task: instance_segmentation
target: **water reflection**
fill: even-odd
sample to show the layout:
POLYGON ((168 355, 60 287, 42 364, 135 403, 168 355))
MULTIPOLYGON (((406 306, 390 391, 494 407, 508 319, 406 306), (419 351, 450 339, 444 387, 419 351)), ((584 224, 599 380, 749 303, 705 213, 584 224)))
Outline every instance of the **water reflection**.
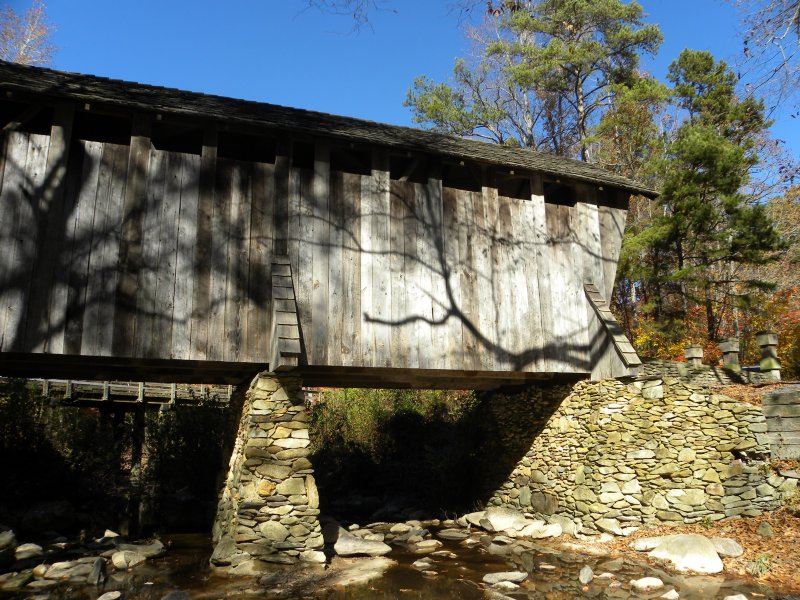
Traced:
MULTIPOLYGON (((658 598, 674 589, 683 600, 707 600, 742 593, 749 598, 775 598, 768 589, 726 576, 676 576, 641 562, 558 552, 546 544, 488 536, 473 540, 471 548, 456 540, 442 540, 445 544, 435 555, 427 555, 432 563, 425 573, 411 565, 424 556, 410 552, 402 546, 395 546, 389 556, 398 563, 379 578, 363 584, 327 590, 322 585, 326 572, 320 567, 275 567, 260 580, 228 578, 211 573, 208 562, 211 551, 210 539, 204 535, 174 535, 163 540, 170 546, 166 556, 148 562, 127 573, 112 573, 104 585, 97 588, 71 585, 38 592, 36 598, 56 600, 96 600, 101 593, 116 590, 122 592, 124 600, 160 600, 170 592, 183 591, 192 599, 211 600, 227 598, 303 598, 333 600, 374 600, 405 599, 448 600, 454 598, 469 600, 490 597, 503 598, 556 600, 578 598, 658 598), (482 580, 485 574, 512 570, 526 571, 530 576, 516 589, 487 595, 482 580), (658 577, 666 586, 654 592, 641 593, 631 590, 630 582, 645 576, 658 577), (587 586, 578 581, 579 570, 588 565, 596 576, 587 586)), ((34 593, 18 593, 4 598, 31 598, 34 593)))

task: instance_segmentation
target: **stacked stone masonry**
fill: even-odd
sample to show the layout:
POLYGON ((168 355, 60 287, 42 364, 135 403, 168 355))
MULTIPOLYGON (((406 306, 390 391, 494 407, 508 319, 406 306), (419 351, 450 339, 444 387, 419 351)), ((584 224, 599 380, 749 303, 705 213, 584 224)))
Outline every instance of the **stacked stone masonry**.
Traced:
POLYGON ((645 363, 639 368, 638 372, 641 377, 669 377, 683 380, 696 385, 706 387, 722 387, 737 384, 766 384, 775 382, 774 375, 770 372, 747 370, 735 371, 720 367, 714 367, 707 365, 692 366, 684 362, 657 360, 652 360, 645 363))
POLYGON ((319 520, 319 497, 309 456, 309 415, 304 405, 300 379, 263 374, 254 380, 246 396, 226 481, 221 493, 213 533, 216 548, 211 560, 215 566, 234 569, 238 566, 254 568, 261 562, 291 563, 297 561, 321 562, 325 558, 319 550, 324 544, 319 520))
MULTIPOLYGON (((619 535, 627 534, 645 523, 688 523, 718 520, 739 515, 753 516, 780 506, 783 496, 794 492, 798 481, 771 473, 765 461, 769 458, 767 427, 760 406, 743 404, 687 382, 669 377, 629 384, 614 380, 578 383, 560 404, 513 472, 489 500, 489 504, 519 509, 561 524, 567 529, 589 533, 603 531, 619 535)), ((498 395, 492 408, 498 420, 534 410, 527 395, 498 395)))

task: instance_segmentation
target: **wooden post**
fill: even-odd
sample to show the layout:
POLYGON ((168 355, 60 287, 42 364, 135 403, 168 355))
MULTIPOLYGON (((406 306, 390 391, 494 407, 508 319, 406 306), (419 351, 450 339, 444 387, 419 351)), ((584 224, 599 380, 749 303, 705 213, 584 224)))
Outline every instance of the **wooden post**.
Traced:
POLYGON ((693 345, 685 347, 685 356, 687 364, 692 367, 696 367, 701 366, 704 354, 703 347, 698 345, 693 345))
POLYGON ((741 371, 741 368, 739 364, 739 356, 740 344, 738 338, 734 337, 730 337, 726 341, 720 342, 719 347, 723 355, 723 367, 726 369, 737 372, 741 371))
POLYGON ((66 400, 68 400, 72 399, 73 391, 72 382, 68 380, 65 384, 65 392, 64 396, 66 400))
POLYGON ((102 400, 104 401, 108 401, 109 399, 109 384, 108 380, 103 382, 102 395, 102 400))
POLYGON ((140 517, 142 496, 143 456, 143 448, 145 432, 145 405, 143 403, 136 406, 133 416, 133 428, 131 438, 131 467, 130 471, 128 503, 126 512, 128 536, 138 536, 140 532, 140 517))
POLYGON ((768 377, 776 381, 780 381, 780 363, 777 353, 778 337, 777 333, 769 331, 762 331, 756 333, 756 339, 760 349, 761 355, 761 359, 759 364, 760 370, 768 375, 768 377))

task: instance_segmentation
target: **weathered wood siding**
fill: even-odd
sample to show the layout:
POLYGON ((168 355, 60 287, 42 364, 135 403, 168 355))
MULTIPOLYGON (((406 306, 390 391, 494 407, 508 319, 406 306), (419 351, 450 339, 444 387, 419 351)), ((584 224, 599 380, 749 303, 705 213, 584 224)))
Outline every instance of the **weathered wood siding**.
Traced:
POLYGON ((321 179, 316 170, 292 170, 290 181, 289 252, 297 285, 301 327, 309 365, 362 365, 397 368, 553 372, 591 372, 591 339, 600 329, 590 331, 590 309, 583 292, 584 277, 607 291, 606 274, 613 278, 614 268, 604 265, 603 248, 620 244, 622 230, 606 225, 624 218, 624 211, 579 202, 574 206, 546 205, 540 192, 525 200, 498 196, 495 188, 485 187, 480 193, 442 187, 436 178, 425 184, 390 180, 386 171, 375 170, 370 177, 340 172, 321 179))
POLYGON ((800 389, 787 387, 765 395, 763 399, 763 410, 768 430, 767 434, 769 441, 772 457, 776 459, 790 459, 795 460, 800 459, 800 389))
POLYGON ((270 325, 273 185, 273 164, 215 160, 213 187, 200 204, 201 156, 147 148, 143 155, 132 146, 79 140, 71 149, 64 200, 44 201, 49 179, 45 171, 50 136, 12 132, 7 136, 0 212, 0 352, 41 352, 74 355, 251 362, 263 361, 270 325), (142 192, 126 205, 126 191, 137 186, 142 192), (130 280, 130 298, 125 298, 122 281, 130 280))
POLYGON ((201 155, 155 149, 142 127, 127 145, 80 140, 51 146, 51 136, 10 131, 3 139, 0 178, 0 352, 13 352, 259 363, 269 360, 273 294, 271 265, 275 256, 288 255, 299 320, 302 365, 567 373, 592 373, 598 336, 604 335, 583 292, 587 280, 610 298, 626 210, 598 204, 593 186, 578 186, 578 202, 571 206, 545 203, 540 176, 531 175, 531 198, 500 197, 495 186, 473 192, 445 187, 435 176, 422 183, 390 179, 387 156, 375 149, 371 175, 331 171, 329 144, 317 142, 312 168, 296 168, 281 150, 273 164, 217 158, 213 135, 205 139, 201 155))

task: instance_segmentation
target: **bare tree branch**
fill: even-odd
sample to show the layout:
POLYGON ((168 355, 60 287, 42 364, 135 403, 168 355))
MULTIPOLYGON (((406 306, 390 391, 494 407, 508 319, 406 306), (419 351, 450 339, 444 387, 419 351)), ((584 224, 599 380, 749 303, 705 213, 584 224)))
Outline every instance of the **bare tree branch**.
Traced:
POLYGON ((56 48, 50 40, 55 27, 46 22, 46 4, 41 0, 34 0, 27 12, 22 16, 16 13, 10 4, 4 4, 0 10, 0 59, 11 62, 32 65, 47 65, 51 63, 56 48))

